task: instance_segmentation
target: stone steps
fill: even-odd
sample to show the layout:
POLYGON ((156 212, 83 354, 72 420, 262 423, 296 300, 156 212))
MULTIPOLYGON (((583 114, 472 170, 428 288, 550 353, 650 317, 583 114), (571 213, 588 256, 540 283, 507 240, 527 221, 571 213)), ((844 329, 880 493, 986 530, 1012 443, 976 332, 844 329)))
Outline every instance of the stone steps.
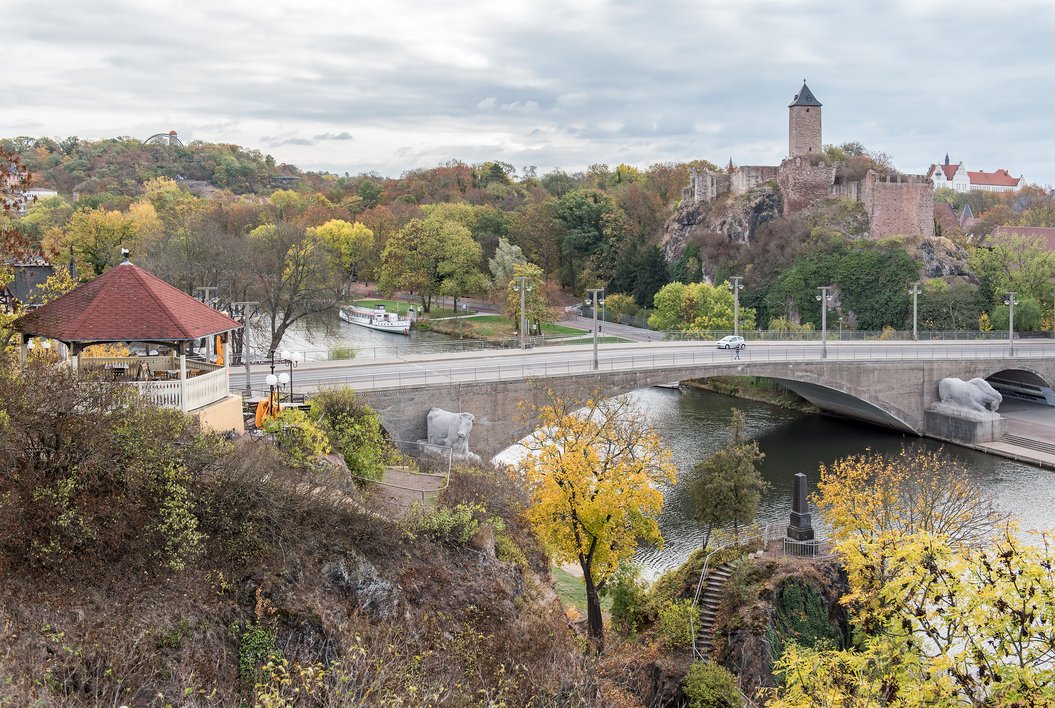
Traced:
POLYGON ((701 621, 696 640, 696 649, 703 659, 710 659, 713 646, 713 637, 717 612, 720 602, 721 592, 731 573, 729 564, 725 564, 710 570, 699 598, 699 606, 701 613, 701 621))
POLYGON ((1047 443, 1011 434, 1008 434, 998 441, 1007 444, 1050 454, 1055 454, 1055 444, 1047 443))

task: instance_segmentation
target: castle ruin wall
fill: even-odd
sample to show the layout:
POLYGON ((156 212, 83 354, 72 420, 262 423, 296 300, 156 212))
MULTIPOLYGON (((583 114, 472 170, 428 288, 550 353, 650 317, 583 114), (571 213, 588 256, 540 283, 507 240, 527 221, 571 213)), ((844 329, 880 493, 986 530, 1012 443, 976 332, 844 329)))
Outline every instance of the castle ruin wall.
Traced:
POLYGON ((734 195, 741 195, 758 186, 778 179, 780 167, 774 166, 742 166, 735 169, 730 178, 730 189, 734 195))
POLYGON ((814 165, 807 159, 797 157, 784 160, 778 169, 777 182, 782 193, 785 217, 799 213, 817 201, 829 198, 835 178, 836 166, 822 163, 814 165))
POLYGON ((922 175, 878 174, 870 170, 860 184, 860 200, 869 216, 872 238, 901 235, 929 238, 934 236, 933 209, 933 184, 922 175))

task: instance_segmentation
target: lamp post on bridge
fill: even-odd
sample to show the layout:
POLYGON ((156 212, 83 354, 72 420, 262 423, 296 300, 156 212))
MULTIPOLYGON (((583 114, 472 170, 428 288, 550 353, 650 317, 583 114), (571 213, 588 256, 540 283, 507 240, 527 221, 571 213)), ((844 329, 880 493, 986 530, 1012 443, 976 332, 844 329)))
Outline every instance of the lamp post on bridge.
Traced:
POLYGON ((734 335, 738 337, 740 328, 739 313, 739 291, 743 289, 743 285, 741 284, 742 276, 730 277, 729 289, 734 293, 734 335))
POLYGON ((527 347, 526 332, 526 293, 532 289, 529 276, 516 276, 514 289, 519 292, 520 300, 520 348, 525 351, 527 347))
POLYGON ((1010 356, 1014 357, 1014 308, 1016 304, 1019 304, 1017 300, 1017 292, 1011 290, 1005 297, 1003 302, 1009 306, 1009 348, 1010 356))
POLYGON ((821 293, 814 297, 821 302, 822 326, 822 359, 826 359, 827 354, 826 347, 826 315, 828 307, 828 303, 831 298, 830 292, 833 286, 820 286, 816 289, 821 293))
POLYGON ((913 303, 913 340, 918 340, 918 296, 921 292, 921 283, 916 282, 911 285, 910 294, 912 295, 913 303))
MULTIPOLYGON (((598 362, 598 306, 599 302, 603 306, 604 300, 599 298, 598 294, 603 292, 604 288, 593 288, 586 291, 592 296, 593 322, 593 370, 599 369, 598 362)), ((591 300, 589 297, 584 303, 588 305, 591 305, 591 300)))

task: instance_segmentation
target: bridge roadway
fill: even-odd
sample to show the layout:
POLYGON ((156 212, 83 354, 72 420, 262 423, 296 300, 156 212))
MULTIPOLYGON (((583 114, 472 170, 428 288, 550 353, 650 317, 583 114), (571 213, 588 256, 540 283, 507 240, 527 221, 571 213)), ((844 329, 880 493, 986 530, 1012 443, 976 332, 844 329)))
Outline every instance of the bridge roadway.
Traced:
MULTIPOLYGON (((489 350, 390 358, 301 363, 293 373, 295 390, 301 392, 334 385, 349 385, 359 392, 379 413, 386 428, 399 439, 417 439, 425 436, 425 415, 432 406, 474 413, 473 446, 483 454, 496 452, 530 431, 519 417, 517 403, 543 403, 547 386, 569 395, 618 394, 653 384, 724 375, 747 375, 772 377, 826 410, 916 434, 924 434, 924 408, 937 399, 937 382, 948 375, 966 379, 1011 370, 1050 386, 1055 382, 1055 343, 1051 340, 1016 340, 1013 358, 1007 341, 892 342, 828 342, 826 359, 821 357, 820 342, 751 342, 737 360, 733 351, 717 350, 713 342, 660 342, 606 345, 599 348, 598 368, 594 371, 592 345, 549 347, 526 350, 489 350)), ((258 392, 262 387, 267 366, 253 366, 253 385, 258 392)), ((244 390, 244 372, 231 370, 231 389, 244 390)))

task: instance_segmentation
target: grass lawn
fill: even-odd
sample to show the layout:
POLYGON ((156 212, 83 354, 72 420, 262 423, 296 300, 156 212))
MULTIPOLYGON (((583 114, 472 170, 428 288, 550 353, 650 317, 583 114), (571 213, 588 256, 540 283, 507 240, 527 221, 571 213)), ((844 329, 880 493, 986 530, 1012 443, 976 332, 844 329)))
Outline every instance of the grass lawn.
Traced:
MULTIPOLYGON (((587 612, 586 601, 586 590, 584 580, 569 573, 554 565, 551 569, 556 585, 556 590, 562 601, 577 608, 585 618, 587 612)), ((612 600, 608 597, 601 597, 602 610, 606 613, 610 610, 612 600)))
POLYGON ((586 332, 589 330, 550 323, 544 323, 542 326, 543 335, 553 336, 572 335, 586 332))
MULTIPOLYGON (((563 340, 557 343, 558 344, 563 345, 592 344, 593 340, 592 336, 586 337, 579 337, 572 339, 563 340)), ((598 338, 598 344, 630 343, 632 340, 622 338, 613 336, 603 336, 598 338)))

